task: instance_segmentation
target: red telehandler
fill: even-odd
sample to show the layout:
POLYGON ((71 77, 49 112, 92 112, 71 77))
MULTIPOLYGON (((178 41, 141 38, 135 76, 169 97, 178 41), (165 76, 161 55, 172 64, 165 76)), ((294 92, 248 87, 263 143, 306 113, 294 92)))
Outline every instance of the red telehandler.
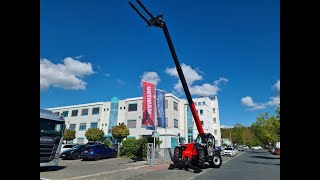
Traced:
POLYGON ((188 170, 190 168, 194 170, 194 173, 198 173, 209 165, 209 167, 218 168, 222 165, 222 159, 219 151, 216 150, 215 145, 215 139, 213 135, 209 133, 204 133, 195 105, 192 99, 182 70, 179 62, 172 42, 166 24, 162 19, 163 15, 159 15, 155 17, 151 14, 141 2, 140 0, 136 0, 141 7, 151 18, 150 20, 147 20, 131 2, 129 1, 130 6, 132 7, 147 24, 147 28, 148 27, 154 26, 163 30, 165 36, 170 50, 181 82, 191 110, 197 129, 199 133, 194 143, 184 144, 174 147, 174 153, 172 158, 173 164, 170 164, 169 169, 173 169, 175 168, 188 170))

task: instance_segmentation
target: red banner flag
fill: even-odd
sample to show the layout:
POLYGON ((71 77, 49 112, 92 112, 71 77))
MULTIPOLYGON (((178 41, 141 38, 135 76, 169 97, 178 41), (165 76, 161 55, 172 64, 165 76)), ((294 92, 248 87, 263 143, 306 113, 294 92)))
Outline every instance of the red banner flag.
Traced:
POLYGON ((154 127, 154 113, 155 115, 154 97, 155 89, 154 84, 145 81, 141 81, 143 82, 143 115, 142 124, 146 126, 147 129, 153 129, 154 127))

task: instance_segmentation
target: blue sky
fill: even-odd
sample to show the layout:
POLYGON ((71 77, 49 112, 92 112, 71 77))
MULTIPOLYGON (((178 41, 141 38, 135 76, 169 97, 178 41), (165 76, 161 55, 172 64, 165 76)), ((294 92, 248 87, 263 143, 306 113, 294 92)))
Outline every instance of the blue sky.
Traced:
MULTIPOLYGON (((186 98, 179 84, 175 66, 162 30, 154 27, 146 27, 146 23, 133 11, 126 0, 96 0, 92 1, 82 0, 40 0, 40 107, 45 108, 80 104, 104 101, 109 101, 115 96, 121 99, 136 97, 143 95, 140 85, 142 79, 156 83, 156 87, 175 94, 181 98, 186 98)), ((190 0, 141 0, 144 4, 154 15, 163 14, 163 19, 167 25, 191 92, 193 97, 218 95, 221 125, 230 126, 239 123, 247 126, 255 122, 259 113, 274 113, 280 98, 280 0, 257 1, 253 0, 202 0, 198 1, 190 0)), ((130 1, 139 8, 135 0, 130 1)))

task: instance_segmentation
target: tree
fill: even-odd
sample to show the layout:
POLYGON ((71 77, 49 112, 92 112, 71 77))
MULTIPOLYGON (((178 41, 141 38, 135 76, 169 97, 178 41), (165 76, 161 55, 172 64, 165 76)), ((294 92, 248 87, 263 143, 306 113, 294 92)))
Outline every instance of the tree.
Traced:
POLYGON ((121 143, 123 139, 127 137, 130 133, 129 129, 128 129, 124 123, 122 123, 118 125, 113 127, 112 130, 112 136, 116 139, 118 140, 118 154, 119 152, 119 148, 120 150, 119 143, 120 141, 121 143))
POLYGON ((251 125, 252 129, 255 135, 260 142, 264 144, 268 144, 270 142, 272 143, 280 141, 280 107, 277 109, 277 113, 279 113, 277 116, 269 116, 269 114, 267 113, 263 114, 259 114, 259 115, 256 122, 251 125))
POLYGON ((67 129, 64 134, 64 135, 63 139, 67 141, 68 141, 72 140, 76 138, 76 131, 75 130, 67 129))
POLYGON ((102 139, 104 135, 104 131, 100 129, 96 128, 89 128, 87 131, 86 129, 85 136, 88 140, 89 141, 98 141, 102 139))
POLYGON ((111 143, 109 139, 105 139, 104 142, 104 144, 110 147, 111 145, 111 143))

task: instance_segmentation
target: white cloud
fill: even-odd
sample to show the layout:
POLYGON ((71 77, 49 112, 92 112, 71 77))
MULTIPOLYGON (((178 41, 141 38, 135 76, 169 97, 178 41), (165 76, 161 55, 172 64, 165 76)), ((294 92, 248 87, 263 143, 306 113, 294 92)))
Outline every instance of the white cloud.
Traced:
POLYGON ((110 77, 111 75, 112 74, 108 73, 104 75, 107 77, 110 77))
POLYGON ((80 56, 76 56, 75 59, 80 59, 84 56, 82 55, 78 55, 80 56))
POLYGON ((242 97, 241 101, 243 105, 244 105, 249 107, 251 107, 246 110, 251 110, 249 111, 264 109, 268 107, 278 107, 280 104, 280 96, 272 97, 270 98, 271 100, 265 103, 255 103, 250 96, 247 96, 243 98, 242 97))
POLYGON ((265 104, 269 106, 274 106, 278 107, 280 104, 280 96, 275 96, 277 97, 273 97, 269 98, 272 99, 265 104))
POLYGON ((190 88, 190 93, 195 95, 204 96, 208 96, 217 94, 217 93, 219 90, 220 89, 216 86, 209 84, 204 84, 201 86, 196 85, 191 87, 190 88))
POLYGON ((280 81, 279 79, 276 83, 276 85, 275 83, 273 87, 277 89, 276 90, 280 92, 280 81))
MULTIPOLYGON (((192 86, 193 82, 198 80, 202 80, 202 76, 200 75, 199 74, 196 70, 192 69, 189 65, 183 64, 181 66, 183 73, 185 77, 186 83, 187 81, 188 86, 192 86)), ((180 91, 178 90, 182 90, 182 85, 179 78, 176 68, 175 67, 173 68, 167 68, 165 72, 170 75, 175 77, 179 79, 178 84, 177 82, 175 86, 174 85, 174 89, 180 91)))
POLYGON ((243 98, 242 97, 241 101, 243 105, 251 107, 251 106, 255 106, 255 104, 250 96, 247 96, 243 98))
MULTIPOLYGON (((206 83, 202 85, 194 85, 192 84, 196 81, 201 80, 204 78, 200 75, 201 71, 197 68, 193 69, 190 65, 182 64, 181 67, 187 83, 191 94, 201 96, 205 96, 216 95, 219 90, 220 90, 218 86, 219 85, 223 83, 221 82, 228 82, 228 79, 222 77, 218 80, 214 81, 214 84, 210 84, 206 83)), ((173 68, 167 68, 165 72, 170 75, 175 77, 179 80, 178 81, 174 86, 174 90, 178 93, 182 93, 183 92, 183 88, 179 77, 176 69, 175 67, 173 68)))
POLYGON ((119 78, 116 79, 116 80, 119 85, 125 85, 127 83, 119 78))
POLYGON ((215 86, 216 85, 220 85, 220 84, 224 83, 224 84, 228 82, 229 80, 223 77, 220 77, 219 80, 214 81, 215 86))
MULTIPOLYGON (((156 85, 159 83, 160 79, 157 73, 155 72, 144 72, 141 78, 141 80, 142 81, 146 81, 152 83, 156 85)), ((140 85, 141 85, 142 88, 142 82, 141 83, 140 85)))
POLYGON ((43 58, 42 60, 40 57, 40 89, 44 90, 49 88, 50 86, 64 88, 62 89, 77 90, 82 90, 86 89, 86 87, 87 83, 82 80, 83 77, 94 73, 91 63, 89 63, 81 62, 72 58, 68 57, 63 60, 63 64, 55 64, 50 61, 50 60, 43 58))

